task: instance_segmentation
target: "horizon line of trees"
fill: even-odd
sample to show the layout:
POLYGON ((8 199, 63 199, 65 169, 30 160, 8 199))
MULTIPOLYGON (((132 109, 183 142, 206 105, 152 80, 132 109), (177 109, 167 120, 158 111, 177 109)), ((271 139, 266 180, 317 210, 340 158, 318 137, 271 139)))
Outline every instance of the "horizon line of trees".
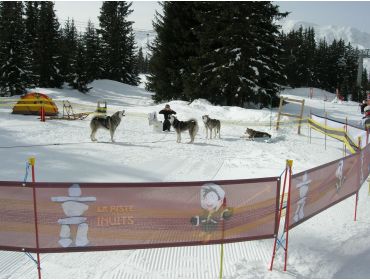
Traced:
POLYGON ((318 87, 334 93, 337 88, 346 99, 359 100, 364 98, 369 87, 368 73, 365 68, 360 89, 356 85, 359 50, 341 40, 335 40, 329 45, 324 39, 316 43, 314 28, 294 30, 286 34, 280 31, 277 20, 285 17, 288 13, 283 13, 271 2, 250 1, 244 2, 184 2, 170 1, 162 2, 163 14, 157 13, 153 25, 157 35, 150 47, 151 56, 144 56, 142 48, 136 49, 131 21, 126 20, 131 11, 131 3, 124 1, 106 1, 101 4, 98 29, 90 21, 84 33, 78 33, 73 19, 65 22, 64 26, 60 25, 54 11, 54 3, 50 1, 1 1, 0 6, 0 95, 22 95, 27 87, 60 87, 65 83, 82 92, 87 92, 89 83, 96 79, 109 79, 132 85, 139 85, 138 73, 148 73, 147 89, 154 92, 153 99, 157 102, 178 99, 190 101, 200 98, 206 99, 213 104, 263 108, 278 105, 278 94, 282 87, 318 87))
POLYGON ((360 100, 365 96, 368 85, 367 72, 364 70, 363 83, 359 89, 356 84, 359 51, 342 40, 335 40, 329 45, 324 39, 316 43, 313 29, 300 29, 286 34, 279 32, 276 20, 286 17, 287 13, 281 13, 272 2, 184 2, 169 1, 162 3, 163 15, 157 14, 153 24, 157 36, 151 48, 152 56, 149 62, 149 76, 146 88, 154 92, 154 100, 158 102, 176 99, 191 101, 198 98, 204 98, 215 104, 248 107, 267 107, 277 105, 279 91, 283 86, 300 87, 319 87, 334 93, 337 88, 346 99, 350 97, 354 100, 360 100))
POLYGON ((369 88, 369 82, 366 68, 363 70, 362 83, 360 87, 357 86, 357 79, 358 63, 360 51, 349 43, 345 44, 344 39, 334 40, 329 45, 324 38, 316 42, 314 28, 303 29, 302 26, 297 30, 293 30, 286 34, 281 33, 281 40, 284 51, 280 61, 284 64, 284 72, 287 78, 287 85, 294 87, 313 87, 320 88, 335 93, 338 88, 339 94, 347 100, 350 98, 355 101, 360 101, 366 98, 366 92, 369 88))
POLYGON ((145 66, 145 59, 137 53, 132 26, 133 22, 127 20, 128 15, 132 13, 131 3, 124 1, 103 1, 100 11, 99 22, 100 27, 96 28, 90 21, 84 33, 78 33, 73 19, 65 22, 64 26, 60 25, 54 11, 54 3, 50 1, 0 1, 0 95, 19 95, 24 93, 26 88, 38 87, 54 87, 59 88, 65 83, 82 92, 86 92, 90 89, 86 85, 96 79, 109 79, 132 85, 138 85, 139 80, 138 73, 139 58, 143 60, 145 66))

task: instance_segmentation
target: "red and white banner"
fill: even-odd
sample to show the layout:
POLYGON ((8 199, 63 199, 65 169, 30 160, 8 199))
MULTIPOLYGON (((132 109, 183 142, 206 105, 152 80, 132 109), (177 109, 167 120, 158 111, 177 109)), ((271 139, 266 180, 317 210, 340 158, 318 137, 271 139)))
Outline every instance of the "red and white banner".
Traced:
POLYGON ((30 252, 52 252, 108 250, 213 244, 269 238, 273 238, 277 231, 278 198, 280 190, 278 177, 260 179, 206 182, 144 183, 30 183, 24 188, 20 182, 0 182, 0 250, 24 250, 30 252), (32 193, 34 187, 36 195, 36 209, 39 247, 36 246, 35 218, 32 193))
MULTIPOLYGON (((356 193, 359 189, 361 185, 360 181, 361 177, 360 152, 346 157, 301 173, 292 176, 292 183, 291 181, 290 195, 289 228, 292 228, 335 204, 356 193)), ((364 177, 369 172, 364 171, 364 177)))

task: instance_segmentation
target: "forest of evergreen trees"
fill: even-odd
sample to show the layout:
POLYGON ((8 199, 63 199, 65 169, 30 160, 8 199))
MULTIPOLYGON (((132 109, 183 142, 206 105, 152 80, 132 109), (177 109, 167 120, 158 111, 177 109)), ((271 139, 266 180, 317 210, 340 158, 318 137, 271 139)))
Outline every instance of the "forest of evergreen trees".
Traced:
POLYGON ((88 92, 88 84, 96 79, 109 79, 132 85, 137 85, 139 81, 138 74, 138 58, 131 21, 126 20, 131 11, 131 3, 123 1, 109 1, 103 2, 100 10, 99 23, 100 27, 96 28, 90 21, 84 33, 78 33, 73 19, 66 21, 63 26, 59 23, 54 10, 54 2, 48 1, 1 1, 0 8, 0 95, 16 95, 23 94, 26 88, 38 87, 55 87, 60 88, 65 82, 82 92, 88 92))
POLYGON ((299 87, 318 87, 334 93, 337 89, 346 98, 351 96, 354 101, 365 97, 365 90, 368 85, 367 74, 365 70, 362 88, 356 88, 358 50, 340 40, 334 41, 329 45, 325 41, 315 42, 314 29, 293 31, 287 34, 280 33, 276 21, 288 15, 279 11, 278 7, 269 2, 174 2, 163 2, 163 15, 158 14, 153 26, 158 36, 151 47, 152 56, 149 62, 149 71, 151 75, 146 88, 155 92, 154 99, 157 101, 179 99, 192 101, 197 98, 204 98, 215 104, 245 106, 255 105, 264 106, 276 105, 278 92, 282 86, 299 87))
POLYGON ((106 1, 101 5, 98 28, 89 22, 85 32, 77 32, 73 18, 60 24, 55 14, 53 1, 2 1, 0 5, 0 95, 22 95, 28 87, 60 87, 65 83, 82 92, 87 92, 89 83, 96 79, 109 79, 132 85, 139 84, 138 73, 148 73, 147 89, 154 92, 153 99, 158 102, 178 99, 190 101, 202 97, 215 104, 263 108, 278 104, 278 93, 282 87, 316 87, 332 92, 337 89, 346 98, 357 100, 363 99, 369 86, 367 73, 365 68, 361 88, 356 87, 359 50, 341 40, 335 40, 329 45, 324 39, 316 43, 314 29, 301 29, 284 34, 276 22, 287 15, 271 2, 263 1, 249 2, 186 2, 170 1, 162 2, 163 13, 157 13, 153 25, 157 35, 150 47, 150 57, 144 56, 142 48, 136 49, 131 21, 126 18, 132 13, 130 1, 106 1))
POLYGON ((315 32, 313 28, 304 29, 301 27, 296 31, 292 31, 287 34, 281 33, 280 38, 284 52, 280 59, 284 67, 284 73, 287 78, 287 85, 294 87, 314 87, 323 89, 335 93, 337 88, 340 94, 347 100, 350 95, 353 100, 360 101, 366 97, 366 92, 368 81, 367 72, 364 68, 362 90, 356 86, 359 52, 359 50, 352 47, 350 43, 346 45, 344 41, 340 39, 339 41, 335 40, 329 45, 325 40, 315 41, 315 32))

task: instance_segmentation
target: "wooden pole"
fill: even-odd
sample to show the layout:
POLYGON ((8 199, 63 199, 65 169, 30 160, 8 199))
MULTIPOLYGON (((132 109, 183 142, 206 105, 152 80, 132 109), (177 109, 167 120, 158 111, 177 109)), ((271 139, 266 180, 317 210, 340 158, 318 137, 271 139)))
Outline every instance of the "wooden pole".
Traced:
MULTIPOLYGON (((33 187, 33 200, 34 212, 35 232, 36 237, 37 259, 37 265, 38 275, 38 279, 41 279, 41 271, 40 260, 39 245, 38 227, 37 208, 36 193, 35 184, 33 184, 32 189, 33 187)), ((32 157, 30 158, 29 159, 29 164, 31 165, 32 171, 32 183, 36 183, 35 182, 35 167, 34 169, 35 163, 35 159, 36 158, 32 157)))

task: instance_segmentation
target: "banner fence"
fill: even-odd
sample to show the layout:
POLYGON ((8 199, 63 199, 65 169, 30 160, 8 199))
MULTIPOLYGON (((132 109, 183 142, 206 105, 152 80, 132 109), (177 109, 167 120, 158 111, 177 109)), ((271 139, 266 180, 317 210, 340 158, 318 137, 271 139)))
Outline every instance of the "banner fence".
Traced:
POLYGON ((58 252, 111 250, 216 244, 269 238, 273 238, 277 231, 277 213, 280 189, 279 177, 258 179, 230 181, 200 182, 106 184, 82 183, 28 183, 25 188, 20 182, 0 182, 0 218, 1 222, 0 237, 0 249, 33 252, 58 252), (39 247, 36 246, 35 239, 32 188, 36 190, 39 247), (225 198, 228 204, 222 204, 225 198))

